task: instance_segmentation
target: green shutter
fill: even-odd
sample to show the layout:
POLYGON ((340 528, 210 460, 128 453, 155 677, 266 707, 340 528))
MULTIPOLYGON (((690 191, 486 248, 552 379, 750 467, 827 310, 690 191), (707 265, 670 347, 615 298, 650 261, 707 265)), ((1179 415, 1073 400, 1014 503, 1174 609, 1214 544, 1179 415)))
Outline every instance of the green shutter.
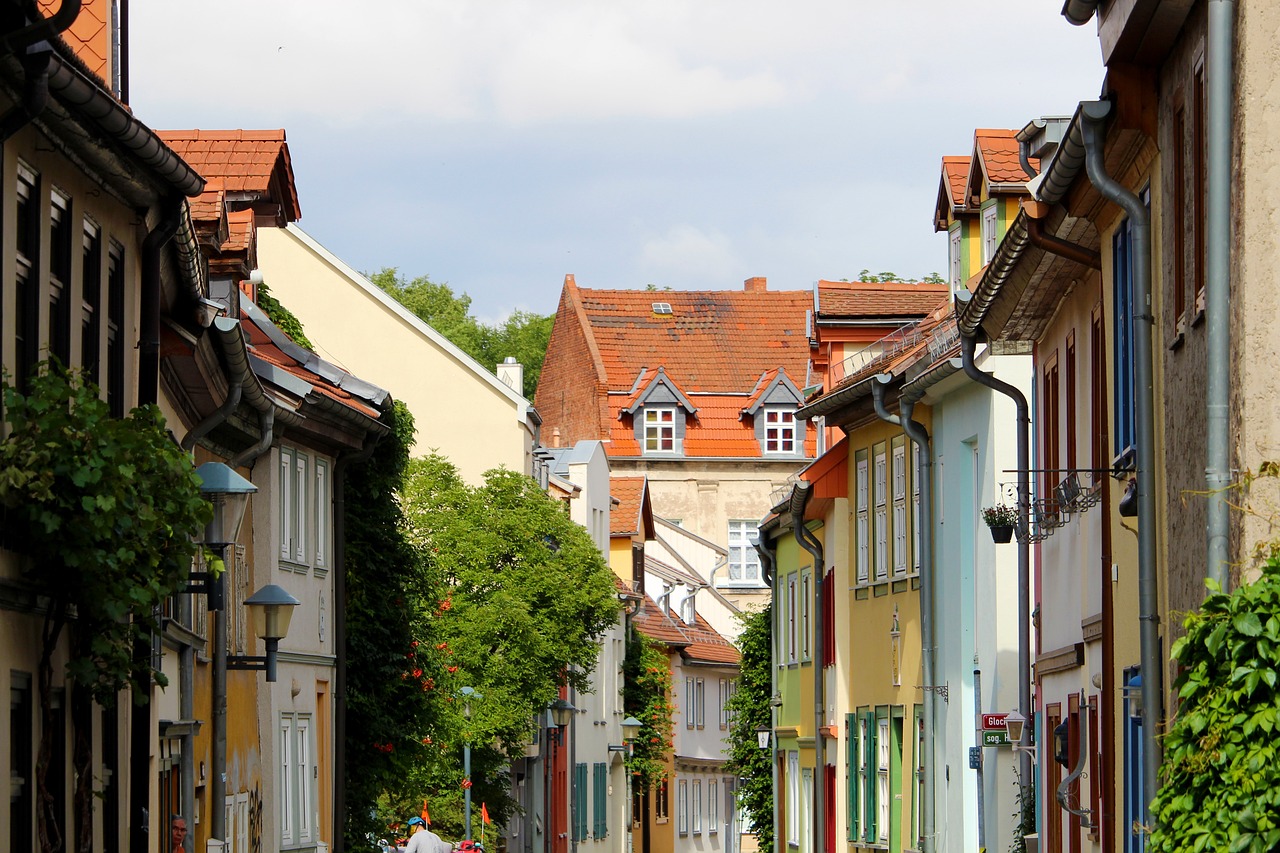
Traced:
POLYGON ((863 744, 864 762, 864 787, 865 793, 863 831, 864 841, 873 843, 878 841, 876 822, 877 814, 877 755, 876 751, 877 729, 874 711, 868 711, 863 714, 867 734, 863 744))
POLYGON ((859 808, 857 792, 858 770, 857 764, 859 751, 858 724, 856 714, 846 714, 846 764, 845 769, 847 796, 846 811, 847 841, 853 842, 858 840, 859 808))
POLYGON ((607 810, 608 782, 607 765, 603 763, 595 763, 593 769, 593 838, 600 839, 607 837, 607 810))
POLYGON ((573 786, 573 836, 575 841, 582 841, 586 839, 586 823, 587 805, 586 800, 587 764, 578 762, 575 767, 573 786))

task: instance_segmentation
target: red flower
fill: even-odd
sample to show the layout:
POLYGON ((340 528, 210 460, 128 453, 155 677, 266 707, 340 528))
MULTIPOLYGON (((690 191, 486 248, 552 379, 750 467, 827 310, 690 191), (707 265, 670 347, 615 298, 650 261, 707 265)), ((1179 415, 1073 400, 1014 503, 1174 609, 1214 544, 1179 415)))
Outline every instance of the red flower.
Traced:
POLYGON ((416 649, 418 647, 419 643, 416 639, 411 642, 411 647, 416 649))
POLYGON ((464 790, 472 788, 472 781, 469 779, 464 779, 461 784, 461 786, 464 790))
POLYGON ((452 665, 447 667, 447 671, 450 673, 456 673, 456 672, 458 668, 456 665, 452 665))
POLYGON ((423 671, 419 668, 415 668, 413 671, 413 675, 416 677, 421 677, 423 671))

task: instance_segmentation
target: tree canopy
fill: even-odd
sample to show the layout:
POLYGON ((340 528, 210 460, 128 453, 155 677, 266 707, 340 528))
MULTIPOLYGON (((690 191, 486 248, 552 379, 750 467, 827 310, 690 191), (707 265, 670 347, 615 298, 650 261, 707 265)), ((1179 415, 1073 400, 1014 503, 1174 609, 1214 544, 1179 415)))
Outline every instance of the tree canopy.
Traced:
POLYGON ((369 276, 371 281, 473 358, 491 372, 508 357, 514 357, 524 368, 524 397, 533 399, 555 316, 516 310, 499 323, 490 326, 478 320, 471 312, 472 300, 466 293, 456 294, 448 284, 432 282, 426 275, 407 280, 396 268, 385 268, 369 276))
POLYGON ((726 704, 733 723, 727 741, 730 755, 727 770, 738 775, 742 780, 739 792, 739 799, 757 835, 760 853, 772 853, 774 848, 773 821, 774 797, 772 782, 771 750, 760 750, 757 739, 757 728, 772 728, 771 685, 771 631, 772 605, 766 605, 763 609, 742 614, 740 618, 743 628, 738 640, 741 658, 738 688, 726 704))

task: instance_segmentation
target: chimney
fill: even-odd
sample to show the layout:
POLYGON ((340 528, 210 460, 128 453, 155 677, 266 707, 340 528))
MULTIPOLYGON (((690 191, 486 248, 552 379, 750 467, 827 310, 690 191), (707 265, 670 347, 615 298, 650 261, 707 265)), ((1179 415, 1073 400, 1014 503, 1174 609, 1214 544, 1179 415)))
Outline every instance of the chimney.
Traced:
POLYGON ((745 280, 743 289, 747 292, 763 292, 767 290, 767 277, 752 277, 745 280))
POLYGON ((495 368, 498 379, 518 393, 523 394, 523 366, 513 357, 508 356, 495 368))
POLYGON ((561 433, 559 427, 555 427, 552 431, 552 448, 558 448, 561 446, 561 433))

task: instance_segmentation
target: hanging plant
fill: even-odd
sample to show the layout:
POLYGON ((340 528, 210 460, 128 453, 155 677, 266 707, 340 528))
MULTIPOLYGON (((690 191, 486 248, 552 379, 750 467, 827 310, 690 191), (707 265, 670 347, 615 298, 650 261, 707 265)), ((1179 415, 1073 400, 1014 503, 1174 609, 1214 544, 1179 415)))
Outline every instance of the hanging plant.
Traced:
POLYGON ((1018 522, 1018 512, 1016 508, 1003 504, 997 504, 982 509, 981 513, 983 521, 991 529, 993 540, 997 543, 1006 543, 1010 541, 1014 530, 1018 522))

